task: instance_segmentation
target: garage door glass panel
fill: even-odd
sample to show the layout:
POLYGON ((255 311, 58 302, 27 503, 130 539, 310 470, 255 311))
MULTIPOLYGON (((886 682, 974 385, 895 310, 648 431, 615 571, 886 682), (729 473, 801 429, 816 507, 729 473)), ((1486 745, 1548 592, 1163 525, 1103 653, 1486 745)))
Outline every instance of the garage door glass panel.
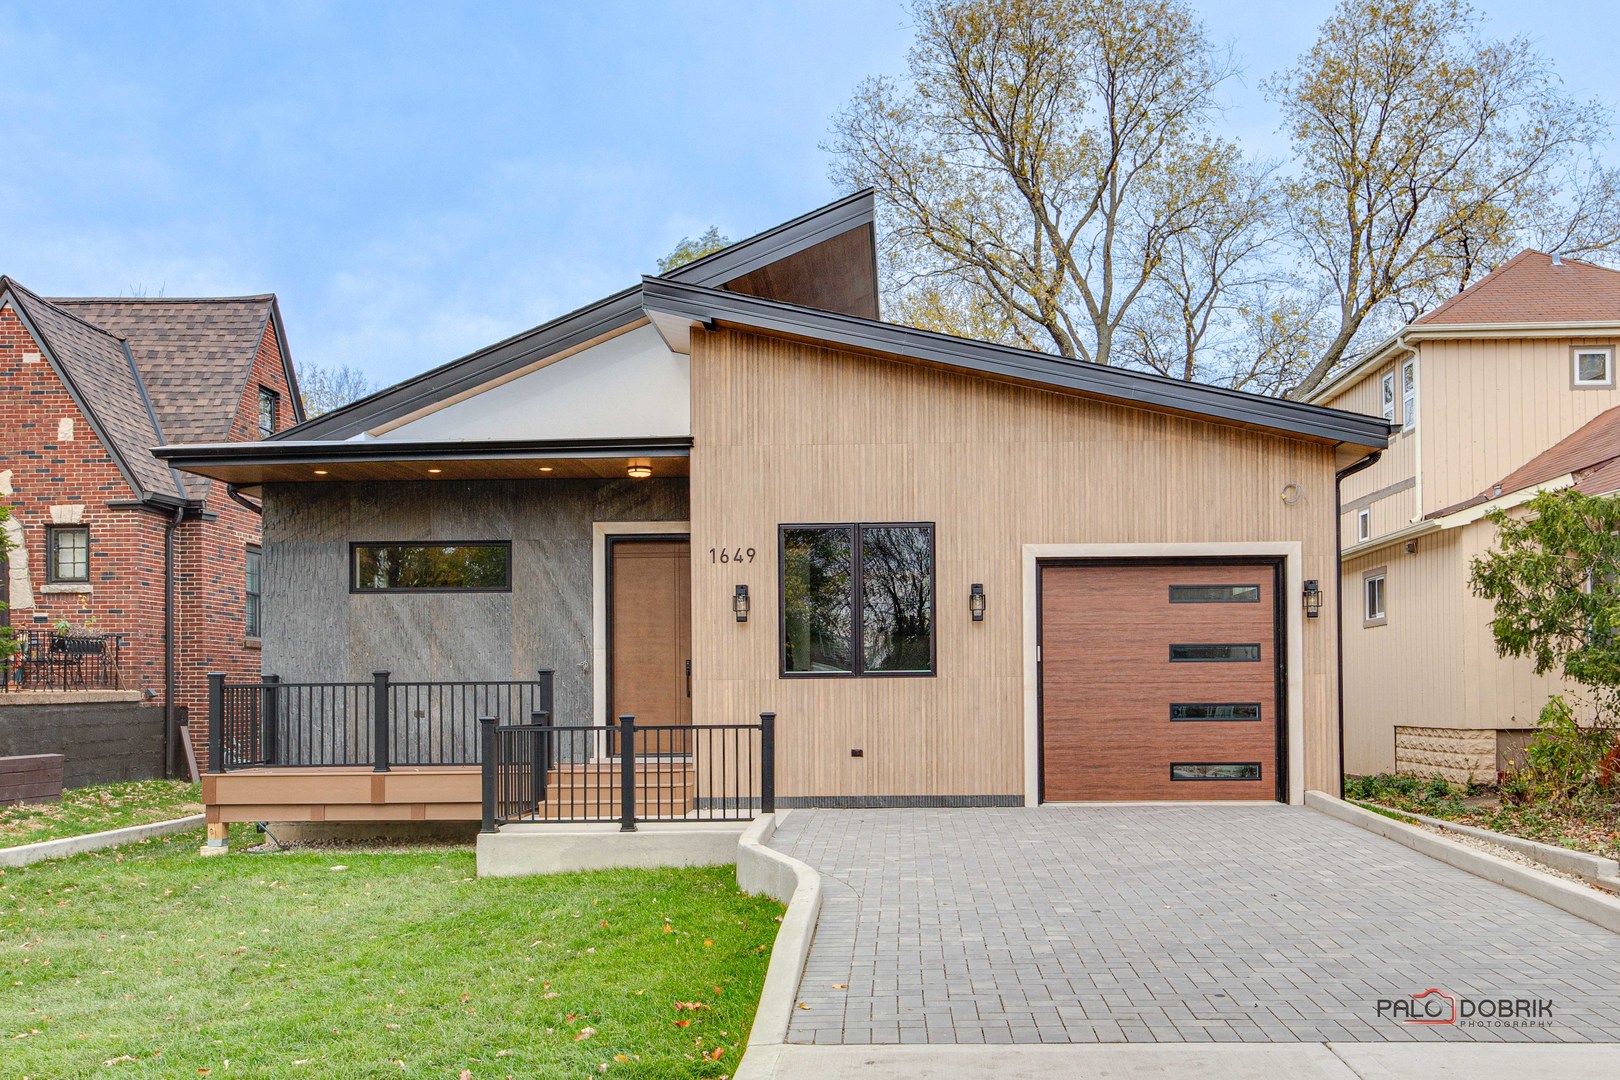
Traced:
POLYGON ((1170 720, 1175 721, 1258 721, 1261 717, 1261 707, 1259 703, 1172 703, 1170 707, 1170 720))
POLYGON ((826 528, 790 528, 783 531, 784 670, 799 673, 849 673, 853 671, 853 577, 854 529, 846 527, 826 528))
POLYGON ((1169 646, 1171 662, 1258 662, 1261 658, 1259 644, 1223 644, 1173 644, 1169 646))
POLYGON ((865 526, 861 528, 862 631, 865 672, 924 673, 932 669, 933 573, 932 530, 925 527, 897 526, 865 526))
POLYGON ((1172 763, 1171 768, 1171 780, 1176 781, 1252 781, 1261 779, 1261 764, 1257 762, 1237 762, 1235 763, 1172 763))
POLYGON ((1261 595, 1261 587, 1257 585, 1176 585, 1169 585, 1169 602, 1174 603, 1259 603, 1261 595))

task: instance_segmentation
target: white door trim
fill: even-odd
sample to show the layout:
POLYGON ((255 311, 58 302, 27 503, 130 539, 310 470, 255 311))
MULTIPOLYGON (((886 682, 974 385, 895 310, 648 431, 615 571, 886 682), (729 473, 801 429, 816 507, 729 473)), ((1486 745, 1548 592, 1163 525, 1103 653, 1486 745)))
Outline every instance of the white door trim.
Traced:
POLYGON ((606 544, 608 536, 663 534, 690 535, 690 521, 608 521, 592 523, 592 635, 593 723, 605 726, 609 721, 607 714, 607 587, 606 544))
MULTIPOLYGON (((1036 805, 1040 788, 1039 675, 1037 652, 1038 561, 1057 559, 1230 557, 1282 557, 1285 597, 1300 598, 1303 588, 1303 544, 1298 541, 1264 542, 1156 543, 1132 544, 1023 544, 1023 605, 1025 806, 1036 805)), ((1302 806, 1304 790, 1304 695, 1303 610, 1300 602, 1285 602, 1288 724, 1288 803, 1302 806)))

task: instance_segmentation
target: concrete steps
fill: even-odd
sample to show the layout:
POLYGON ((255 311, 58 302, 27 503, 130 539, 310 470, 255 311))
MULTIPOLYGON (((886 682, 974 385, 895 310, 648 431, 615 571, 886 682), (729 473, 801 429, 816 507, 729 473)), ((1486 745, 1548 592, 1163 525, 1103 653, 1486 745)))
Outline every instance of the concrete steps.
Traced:
MULTIPOLYGON (((554 767, 547 773, 546 798, 539 817, 555 819, 600 816, 617 816, 620 812, 621 778, 618 763, 599 762, 554 767)), ((636 807, 638 816, 678 816, 690 813, 695 795, 695 771, 688 762, 653 759, 635 766, 636 807)))

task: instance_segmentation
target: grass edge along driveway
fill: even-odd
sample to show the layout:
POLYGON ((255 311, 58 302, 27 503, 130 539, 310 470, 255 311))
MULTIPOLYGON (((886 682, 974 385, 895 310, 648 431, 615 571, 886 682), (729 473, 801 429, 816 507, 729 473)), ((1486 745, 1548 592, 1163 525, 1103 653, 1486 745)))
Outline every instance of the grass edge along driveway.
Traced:
POLYGON ((720 1077, 733 1072, 746 1040, 783 908, 773 900, 740 894, 731 867, 590 873, 514 879, 476 879, 471 851, 442 849, 404 854, 317 853, 197 857, 200 833, 182 833, 127 847, 0 872, 0 1058, 5 1076, 309 1076, 720 1077))

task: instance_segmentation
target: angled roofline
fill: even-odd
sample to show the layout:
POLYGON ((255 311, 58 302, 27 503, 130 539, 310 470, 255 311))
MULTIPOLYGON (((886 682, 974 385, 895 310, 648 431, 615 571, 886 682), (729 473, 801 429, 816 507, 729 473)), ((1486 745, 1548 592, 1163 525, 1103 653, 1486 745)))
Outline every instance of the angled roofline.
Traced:
MULTIPOLYGON (((55 310, 118 343, 126 362, 133 364, 125 340, 55 305, 33 293, 6 275, 0 275, 0 307, 4 307, 8 299, 22 324, 41 349, 42 354, 60 380, 71 398, 139 502, 174 507, 185 506, 190 501, 183 498, 184 486, 175 476, 178 495, 148 490, 139 480, 98 416, 78 387, 71 374, 56 356, 55 347, 29 315, 26 301, 19 299, 19 293, 34 301, 51 306, 55 310)), ((135 381, 144 396, 145 387, 137 372, 135 381)), ((162 429, 156 425, 154 416, 154 431, 162 438, 162 429)), ((143 403, 150 410, 150 401, 143 403)))
MULTIPOLYGON (((472 389, 559 352, 621 328, 642 317, 639 285, 631 287, 422 373, 277 434, 276 439, 345 439, 472 389)), ((867 188, 670 271, 665 278, 713 287, 800 252, 850 230, 875 222, 875 196, 867 188)))
POLYGON ((301 424, 307 419, 297 378, 296 372, 279 307, 279 302, 275 294, 270 294, 270 319, 275 331, 285 377, 291 393, 296 425, 301 424))
POLYGON ((693 441, 690 436, 650 437, 548 440, 540 439, 459 441, 448 442, 413 440, 274 440, 168 445, 152 449, 155 456, 178 469, 187 470, 225 465, 358 463, 392 461, 451 461, 485 459, 564 458, 620 457, 629 454, 648 457, 688 457, 693 441))
MULTIPOLYGON (((1145 407, 1270 429, 1304 437, 1374 448, 1386 448, 1393 426, 1379 418, 1090 363, 764 299, 656 278, 643 278, 643 306, 666 338, 678 332, 671 322, 709 326, 720 323, 831 344, 863 352, 913 359, 988 376, 1145 407)), ((684 343, 672 339, 670 346, 682 352, 684 343)))

